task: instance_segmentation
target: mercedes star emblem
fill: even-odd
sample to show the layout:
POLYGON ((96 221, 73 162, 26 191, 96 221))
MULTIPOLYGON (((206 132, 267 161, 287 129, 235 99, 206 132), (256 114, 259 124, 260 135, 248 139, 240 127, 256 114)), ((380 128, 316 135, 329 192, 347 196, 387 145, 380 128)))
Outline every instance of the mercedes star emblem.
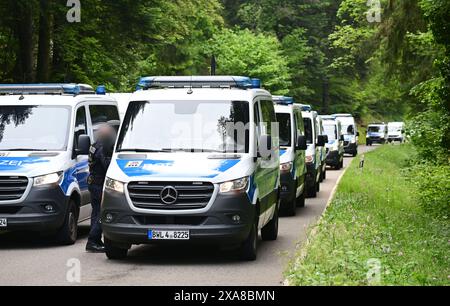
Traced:
POLYGON ((178 192, 174 187, 170 186, 169 186, 167 187, 166 187, 162 190, 160 195, 161 199, 162 202, 167 205, 171 205, 175 203, 178 199, 178 192))

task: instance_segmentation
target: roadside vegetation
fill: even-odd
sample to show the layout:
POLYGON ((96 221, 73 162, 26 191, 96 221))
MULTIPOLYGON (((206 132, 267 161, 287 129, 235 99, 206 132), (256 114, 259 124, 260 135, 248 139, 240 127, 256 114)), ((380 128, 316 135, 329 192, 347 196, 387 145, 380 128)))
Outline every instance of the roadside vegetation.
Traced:
POLYGON ((448 216, 442 208, 448 205, 450 179, 447 171, 430 176, 442 179, 438 186, 430 186, 429 181, 415 176, 416 169, 410 167, 414 160, 412 145, 393 146, 387 145, 365 155, 365 166, 362 171, 359 167, 359 160, 356 158, 341 182, 334 200, 321 221, 314 229, 310 242, 301 252, 299 258, 293 262, 286 275, 291 285, 450 285, 450 225, 448 216))

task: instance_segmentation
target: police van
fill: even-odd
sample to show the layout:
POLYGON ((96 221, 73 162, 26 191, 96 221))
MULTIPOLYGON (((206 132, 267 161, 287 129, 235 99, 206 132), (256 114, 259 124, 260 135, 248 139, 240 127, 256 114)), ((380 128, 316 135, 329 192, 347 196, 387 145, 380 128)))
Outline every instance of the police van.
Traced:
POLYGON ((87 182, 88 174, 88 153, 91 143, 95 138, 95 129, 102 123, 119 120, 117 105, 115 100, 97 94, 89 85, 67 84, 34 84, 32 85, 0 85, 0 230, 15 231, 34 231, 56 235, 60 244, 74 244, 77 238, 77 225, 90 217, 91 210, 87 182))
POLYGON ((214 244, 238 249, 243 260, 255 260, 257 255, 257 245, 259 229, 263 240, 276 240, 278 235, 278 220, 280 203, 279 136, 271 93, 260 88, 260 80, 243 77, 219 76, 209 77, 149 77, 140 79, 139 89, 131 98, 121 129, 112 162, 106 178, 102 212, 102 222, 105 238, 106 254, 109 259, 124 259, 132 245, 165 243, 214 244))
POLYGON ((323 174, 322 151, 326 143, 326 137, 320 134, 320 131, 317 112, 313 111, 306 111, 301 113, 304 121, 305 133, 307 141, 307 147, 305 159, 306 163, 307 173, 306 179, 307 195, 308 197, 315 198, 320 190, 320 185, 323 174))
POLYGON ((328 156, 326 162, 328 166, 332 167, 337 170, 343 169, 344 165, 344 136, 342 132, 342 126, 340 121, 333 116, 321 116, 322 122, 323 120, 324 134, 328 136, 328 141, 326 147, 328 152, 328 156))
POLYGON ((344 134, 344 149, 346 154, 349 154, 355 157, 358 155, 359 140, 360 133, 358 131, 355 119, 354 119, 353 115, 349 114, 334 114, 333 116, 341 122, 342 126, 342 130, 344 134))
POLYGON ((279 124, 280 148, 281 193, 281 206, 282 210, 287 216, 295 216, 297 207, 304 207, 306 194, 306 177, 305 154, 307 147, 304 125, 301 108, 297 105, 294 105, 294 99, 290 97, 278 96, 274 96, 275 110, 279 124))
POLYGON ((327 163, 326 163, 328 156, 328 148, 327 150, 326 145, 328 142, 328 137, 325 132, 324 129, 322 117, 316 112, 317 117, 317 121, 318 127, 317 127, 319 135, 323 135, 325 143, 325 145, 321 147, 320 148, 321 173, 320 181, 321 183, 326 179, 327 173, 327 163))
POLYGON ((368 125, 368 126, 366 138, 366 143, 368 146, 372 146, 374 144, 386 144, 388 141, 389 134, 388 133, 388 125, 384 123, 375 123, 368 125))

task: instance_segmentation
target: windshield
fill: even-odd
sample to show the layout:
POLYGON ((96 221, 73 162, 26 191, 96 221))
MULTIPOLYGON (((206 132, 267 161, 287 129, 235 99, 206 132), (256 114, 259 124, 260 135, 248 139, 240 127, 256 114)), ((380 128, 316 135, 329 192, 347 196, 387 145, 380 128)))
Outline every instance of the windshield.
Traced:
POLYGON ((292 142, 292 130, 291 119, 291 115, 287 113, 278 113, 277 115, 277 119, 279 123, 280 142, 280 146, 285 147, 290 147, 292 142))
POLYGON ((400 132, 404 129, 403 128, 402 126, 389 126, 389 132, 394 132, 392 133, 400 132))
POLYGON ((379 133, 381 131, 381 127, 375 126, 370 126, 372 127, 368 127, 368 132, 373 133, 379 133))
POLYGON ((165 152, 182 151, 191 152, 249 153, 249 103, 240 101, 150 101, 131 102, 127 111, 119 138, 117 151, 165 152))
POLYGON ((307 139, 307 143, 309 144, 313 144, 313 133, 312 120, 309 118, 304 118, 305 131, 305 135, 307 139))
POLYGON ((331 142, 337 140, 338 136, 337 135, 337 129, 336 125, 324 125, 324 134, 328 136, 329 142, 331 142))
POLYGON ((0 151, 65 151, 67 148, 68 136, 68 132, 70 121, 70 108, 62 106, 0 106, 0 151))

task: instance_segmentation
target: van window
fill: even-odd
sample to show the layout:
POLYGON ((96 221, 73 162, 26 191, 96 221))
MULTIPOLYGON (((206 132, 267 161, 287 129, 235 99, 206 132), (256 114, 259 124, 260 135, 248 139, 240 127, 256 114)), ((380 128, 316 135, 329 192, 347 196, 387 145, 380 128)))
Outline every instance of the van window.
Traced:
POLYGON ((309 144, 313 144, 313 129, 312 120, 309 118, 304 118, 305 135, 307 139, 307 143, 309 144))
POLYGON ((66 151, 68 142, 70 122, 71 108, 64 106, 37 106, 15 105, 13 106, 0 106, 0 151, 66 151))
POLYGON ((280 146, 285 147, 290 147, 292 142, 292 134, 291 115, 288 113, 280 113, 276 114, 278 122, 279 122, 280 140, 280 146))
POLYGON ((136 101, 130 103, 121 130, 118 143, 118 151, 172 151, 191 152, 248 153, 249 149, 248 139, 249 117, 250 111, 248 102, 244 101, 136 101))
POLYGON ((260 102, 261 108, 262 117, 262 121, 266 130, 265 129, 265 134, 271 136, 273 136, 273 129, 272 124, 277 123, 277 120, 276 115, 274 109, 273 102, 268 100, 263 100, 260 102))
POLYGON ((329 141, 334 141, 338 139, 338 132, 337 127, 336 125, 332 125, 326 124, 328 125, 324 125, 324 132, 328 137, 329 141))
POLYGON ((74 147, 77 148, 78 146, 78 140, 80 135, 87 135, 87 129, 86 110, 84 106, 78 109, 76 115, 75 130, 74 147))
POLYGON ((102 124, 110 122, 109 123, 118 130, 120 123, 120 116, 117 107, 110 105, 90 105, 89 108, 94 134, 102 124))

